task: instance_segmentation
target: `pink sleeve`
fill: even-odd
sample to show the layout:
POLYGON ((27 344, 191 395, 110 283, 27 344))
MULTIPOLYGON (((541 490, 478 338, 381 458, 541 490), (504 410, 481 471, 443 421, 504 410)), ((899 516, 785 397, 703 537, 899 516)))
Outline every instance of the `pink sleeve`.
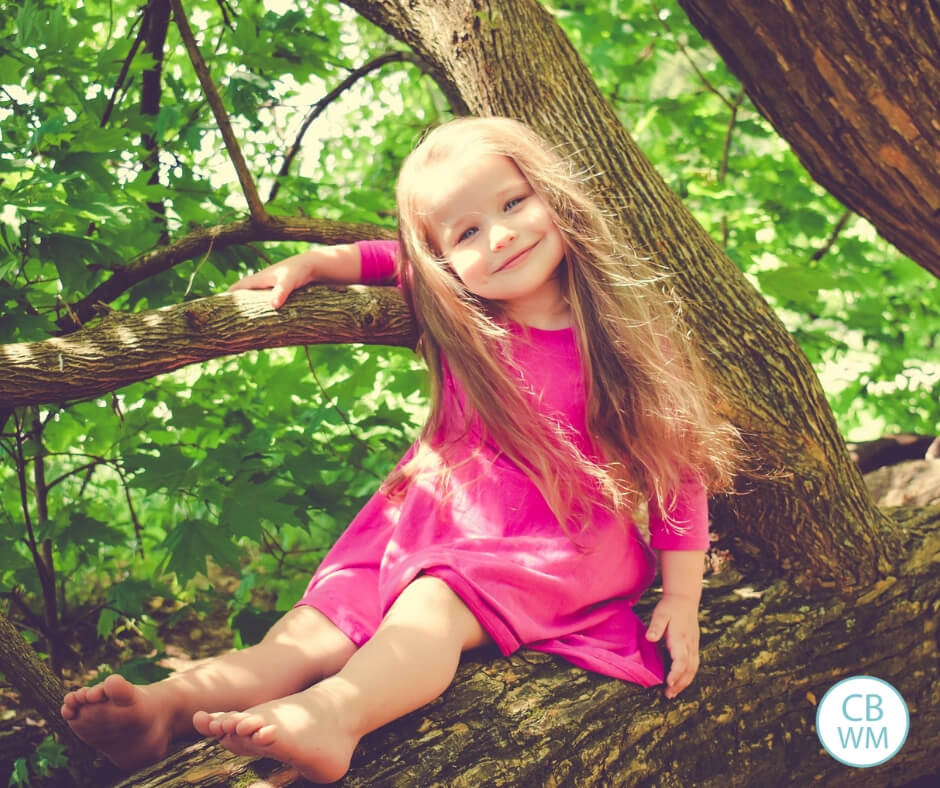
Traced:
POLYGON ((394 278, 396 273, 398 252, 398 242, 391 240, 370 240, 355 243, 360 252, 362 265, 361 280, 362 284, 377 284, 394 278))
POLYGON ((689 476, 682 481, 675 503, 666 517, 654 501, 650 501, 649 514, 650 547, 659 550, 706 550, 709 545, 707 492, 698 476, 689 476))

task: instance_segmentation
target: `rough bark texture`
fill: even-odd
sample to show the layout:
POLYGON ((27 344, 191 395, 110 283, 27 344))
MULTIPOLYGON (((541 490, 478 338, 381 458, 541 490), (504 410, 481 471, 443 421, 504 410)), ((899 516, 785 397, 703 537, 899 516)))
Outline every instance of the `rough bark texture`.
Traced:
MULTIPOLYGON (((342 786, 465 786, 622 785, 664 788, 751 786, 900 786, 935 771, 940 729, 937 614, 940 603, 940 506, 929 511, 899 510, 894 514, 905 526, 908 552, 895 574, 860 592, 800 592, 784 581, 749 582, 735 575, 713 575, 703 596, 702 667, 692 686, 675 701, 666 700, 659 689, 644 689, 572 667, 560 659, 524 650, 506 660, 490 652, 465 657, 454 685, 438 701, 364 738, 342 786), (829 687, 843 677, 871 673, 892 683, 906 700, 911 714, 910 734, 901 752, 883 766, 852 770, 825 754, 815 733, 815 706, 829 687)), ((289 767, 237 757, 213 745, 197 743, 120 783, 121 788, 224 786, 306 785, 289 767)))
POLYGON ((741 82, 759 110, 788 142, 813 177, 849 207, 869 219, 885 238, 927 269, 940 277, 940 125, 936 122, 940 79, 940 8, 935 0, 899 0, 895 2, 806 0, 762 0, 678 0, 698 30, 710 41, 741 82))
POLYGON ((253 349, 294 345, 356 342, 414 347, 417 339, 411 317, 399 292, 395 288, 315 286, 294 294, 284 308, 273 310, 268 292, 242 291, 195 300, 157 310, 138 313, 110 312, 97 323, 69 335, 40 342, 0 345, 0 409, 38 402, 48 403, 101 395, 127 384, 200 361, 253 349))
POLYGON ((39 711, 48 721, 49 726, 69 749, 70 757, 70 766, 74 768, 76 773, 87 773, 94 758, 94 752, 78 739, 58 713, 65 692, 61 682, 40 659, 36 652, 25 640, 13 624, 0 611, 0 660, 5 681, 17 689, 25 706, 39 711))

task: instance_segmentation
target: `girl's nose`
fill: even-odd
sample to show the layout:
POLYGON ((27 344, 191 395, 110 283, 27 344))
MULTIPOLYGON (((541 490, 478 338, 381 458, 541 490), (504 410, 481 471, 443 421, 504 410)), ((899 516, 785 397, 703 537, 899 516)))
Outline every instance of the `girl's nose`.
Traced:
POLYGON ((512 241, 515 237, 515 232, 510 228, 499 224, 492 226, 491 233, 491 245, 494 251, 499 251, 512 241))

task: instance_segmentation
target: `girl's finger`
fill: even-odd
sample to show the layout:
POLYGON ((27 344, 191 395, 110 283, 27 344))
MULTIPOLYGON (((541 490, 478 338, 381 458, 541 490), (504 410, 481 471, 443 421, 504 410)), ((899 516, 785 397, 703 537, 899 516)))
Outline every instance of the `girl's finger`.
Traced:
POLYGON ((647 630, 646 637, 648 641, 657 641, 661 639, 665 631, 668 621, 668 617, 654 610, 654 612, 647 630))

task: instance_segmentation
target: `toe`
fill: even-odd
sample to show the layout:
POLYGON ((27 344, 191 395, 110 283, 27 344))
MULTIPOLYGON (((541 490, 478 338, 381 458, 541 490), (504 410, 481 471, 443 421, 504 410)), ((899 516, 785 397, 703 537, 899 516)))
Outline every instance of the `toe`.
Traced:
POLYGON ((130 705, 134 700, 136 687, 118 674, 113 674, 105 679, 101 684, 102 690, 109 700, 119 705, 130 705))
POLYGON ((220 728, 223 733, 227 735, 231 735, 235 734, 237 726, 245 716, 243 712, 229 712, 222 717, 220 721, 220 728))
POLYGON ((263 720, 259 717, 255 715, 248 715, 239 720, 235 728, 234 733, 239 736, 243 737, 247 737, 251 736, 263 726, 263 720))
POLYGON ((274 743, 276 736, 276 725, 263 725, 254 732, 251 737, 252 742, 259 746, 268 746, 274 743))
POLYGON ((198 711, 194 713, 192 720, 193 727, 203 736, 211 736, 216 735, 211 731, 211 726, 214 721, 214 715, 204 711, 198 711))

